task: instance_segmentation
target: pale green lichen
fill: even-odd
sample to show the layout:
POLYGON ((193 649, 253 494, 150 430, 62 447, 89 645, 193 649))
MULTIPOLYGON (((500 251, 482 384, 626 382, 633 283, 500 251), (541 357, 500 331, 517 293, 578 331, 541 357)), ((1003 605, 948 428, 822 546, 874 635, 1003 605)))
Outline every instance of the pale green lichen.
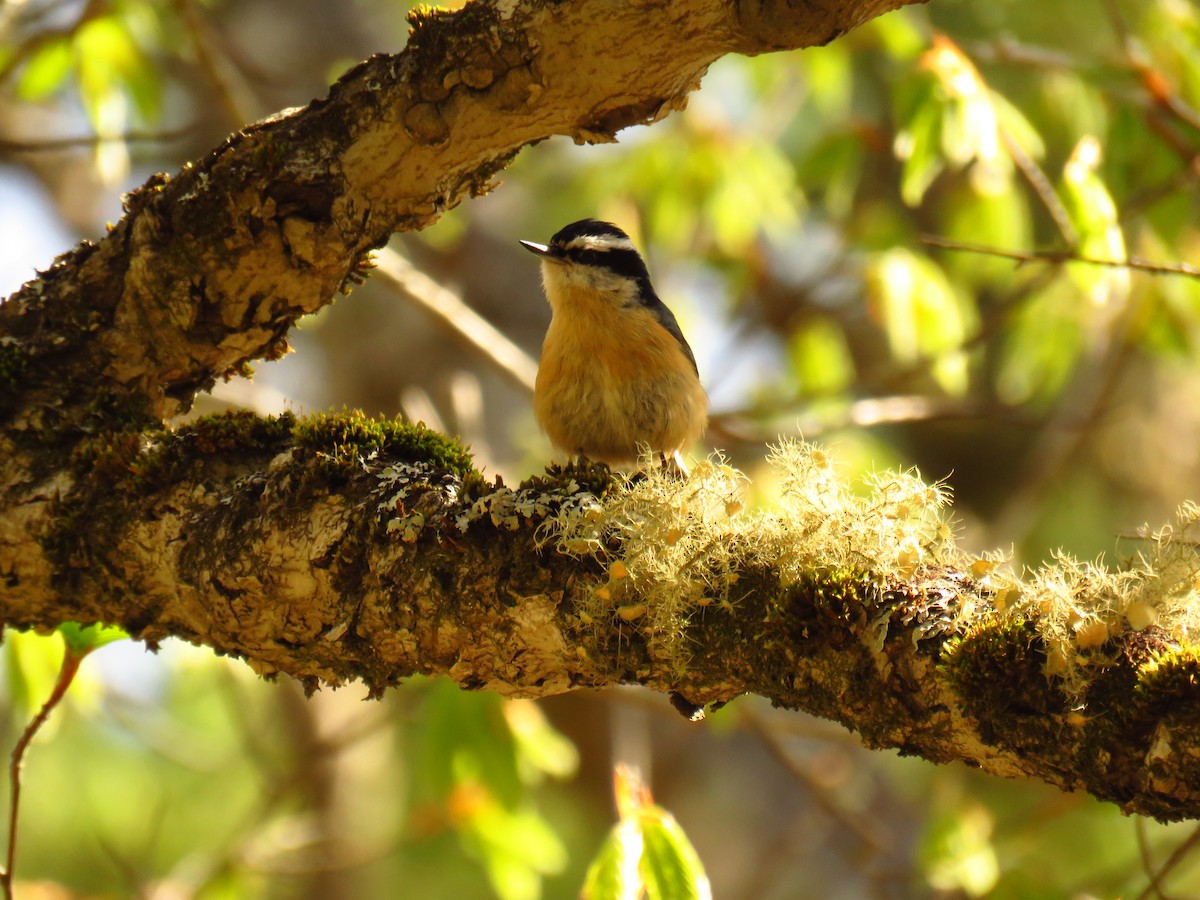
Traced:
MULTIPOLYGON (((645 471, 614 486, 603 499, 583 491, 539 526, 538 541, 570 555, 596 558, 606 567, 607 577, 578 602, 578 615, 585 624, 613 614, 668 651, 677 647, 691 616, 704 607, 733 608, 739 601, 739 570, 756 566, 776 573, 782 588, 818 577, 863 573, 880 585, 904 584, 939 569, 956 571, 975 585, 944 610, 938 626, 948 636, 979 623, 983 614, 1004 633, 1037 641, 1043 659, 1042 674, 1057 681, 1066 695, 1081 696, 1093 679, 1112 663, 1110 638, 1156 626, 1155 641, 1194 641, 1200 627, 1200 508, 1189 503, 1181 508, 1176 525, 1146 537, 1144 549, 1120 571, 1061 555, 1037 570, 1017 575, 1002 552, 971 555, 957 545, 947 490, 910 472, 874 474, 857 486, 838 472, 828 452, 808 443, 787 442, 770 456, 771 474, 755 493, 767 499, 757 508, 745 510, 751 487, 746 476, 718 460, 700 462, 685 480, 647 463, 645 471)), ((522 520, 520 501, 492 496, 480 500, 496 525, 514 527, 522 520)), ((545 507, 526 497, 533 517, 545 507)))
POLYGON ((568 554, 598 558, 607 566, 608 580, 580 602, 579 614, 585 623, 611 612, 642 629, 648 639, 674 647, 694 611, 711 606, 732 610, 739 603, 740 570, 750 565, 775 571, 783 588, 810 577, 815 572, 868 571, 897 578, 913 575, 919 568, 960 561, 945 510, 949 496, 941 486, 927 484, 912 472, 873 476, 862 494, 836 472, 832 459, 820 447, 792 441, 776 449, 770 459, 775 482, 774 503, 767 508, 746 510, 751 485, 746 475, 716 459, 699 463, 685 480, 653 466, 614 489, 605 500, 566 505, 538 531, 540 541, 568 554))

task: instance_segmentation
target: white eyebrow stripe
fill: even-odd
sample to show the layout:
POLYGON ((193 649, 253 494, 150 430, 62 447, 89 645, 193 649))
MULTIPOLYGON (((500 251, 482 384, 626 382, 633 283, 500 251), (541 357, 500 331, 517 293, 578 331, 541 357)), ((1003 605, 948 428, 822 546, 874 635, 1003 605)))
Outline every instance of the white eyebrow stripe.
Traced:
POLYGON ((620 237, 612 235, 585 235, 573 239, 565 245, 565 249, 608 251, 613 250, 636 250, 632 241, 627 237, 620 237))

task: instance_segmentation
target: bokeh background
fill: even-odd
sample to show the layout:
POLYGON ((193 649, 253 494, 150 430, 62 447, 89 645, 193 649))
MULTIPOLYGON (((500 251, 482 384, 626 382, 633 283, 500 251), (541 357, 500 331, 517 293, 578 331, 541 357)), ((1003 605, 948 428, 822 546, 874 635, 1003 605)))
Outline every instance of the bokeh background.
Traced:
MULTIPOLYGON (((407 415, 464 438, 485 470, 512 483, 543 468, 553 454, 533 421, 528 389, 476 340, 465 317, 429 311, 448 290, 535 360, 548 317, 534 260, 519 247, 585 215, 617 221, 645 250, 656 285, 687 333, 713 403, 713 423, 696 456, 718 450, 755 480, 771 441, 795 435, 826 444, 848 475, 909 466, 952 487, 963 544, 1008 552, 1019 570, 1060 552, 1119 565, 1183 501, 1200 494, 1200 282, 1192 276, 993 256, 939 246, 928 238, 1032 254, 1043 251, 1175 265, 1196 259, 1200 238, 1200 8, 1189 0, 936 0, 883 17, 821 49, 716 62, 686 111, 594 148, 556 139, 523 151, 492 194, 458 207, 425 233, 396 236, 390 247, 426 278, 370 281, 297 328, 291 355, 205 397, 198 412, 241 406, 267 413, 357 407, 372 415, 407 415)), ((372 703, 355 686, 306 698, 294 683, 260 681, 246 666, 176 642, 154 655, 125 640, 93 653, 27 761, 18 870, 25 896, 260 897, 574 897, 613 819, 612 765, 632 762, 695 845, 720 898, 1180 896, 1200 892, 1194 828, 1134 820, 1088 798, 864 749, 842 728, 742 698, 700 725, 686 724, 660 696, 632 689, 576 694, 536 704, 463 693, 447 682, 413 682, 372 703), (1159 885, 1150 878, 1175 853, 1159 885)), ((321 96, 338 74, 365 56, 404 47, 408 4, 389 0, 6 0, 0 13, 0 297, 120 215, 120 196, 157 170, 172 172, 248 122, 321 96)), ((0 746, 10 746, 49 691, 63 651, 56 637, 5 634, 0 746)))

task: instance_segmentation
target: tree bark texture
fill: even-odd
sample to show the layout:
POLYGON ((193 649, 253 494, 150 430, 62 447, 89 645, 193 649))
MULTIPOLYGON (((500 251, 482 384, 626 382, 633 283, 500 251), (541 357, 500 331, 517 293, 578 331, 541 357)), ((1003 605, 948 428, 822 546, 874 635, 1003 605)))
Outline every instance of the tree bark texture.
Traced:
POLYGON ((823 43, 906 0, 571 2, 475 2, 454 13, 421 13, 405 51, 367 60, 340 79, 327 98, 251 126, 173 177, 157 176, 127 198, 125 215, 103 240, 75 248, 0 306, 0 615, 11 626, 50 629, 65 621, 118 623, 149 643, 174 635, 244 659, 262 673, 286 672, 310 686, 361 679, 377 692, 414 673, 446 674, 465 687, 528 697, 630 681, 673 693, 684 710, 750 692, 845 723, 872 745, 1086 790, 1131 810, 1169 819, 1200 815, 1196 658, 1151 628, 1111 639, 1112 668, 1091 687, 1083 715, 1043 676, 1044 651, 1029 624, 985 615, 968 625, 943 626, 942 612, 959 604, 988 608, 987 593, 960 572, 928 567, 900 581, 882 572, 814 569, 811 578, 790 582, 731 547, 740 601, 697 608, 670 645, 655 640, 631 606, 599 619, 580 612, 609 576, 597 559, 563 554, 538 531, 563 505, 603 494, 609 480, 598 470, 551 474, 516 491, 484 482, 454 445, 419 428, 346 416, 305 420, 223 416, 171 431, 162 425, 214 381, 284 351, 289 328, 367 270, 369 253, 396 230, 423 228, 464 198, 490 189, 492 177, 524 146, 559 133, 583 142, 610 140, 621 127, 655 121, 683 104, 711 62, 727 52, 758 53, 823 43))

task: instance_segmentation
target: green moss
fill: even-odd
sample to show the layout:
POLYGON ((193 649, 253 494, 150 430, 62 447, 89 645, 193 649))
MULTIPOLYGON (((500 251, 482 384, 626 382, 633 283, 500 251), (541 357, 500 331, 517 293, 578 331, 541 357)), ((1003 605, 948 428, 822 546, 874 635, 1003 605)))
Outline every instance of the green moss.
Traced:
POLYGON ((208 454, 241 450, 257 450, 273 451, 291 436, 296 424, 295 416, 288 412, 278 416, 260 417, 248 411, 233 411, 220 414, 201 417, 177 430, 175 434, 176 439, 190 443, 193 451, 200 454, 208 454))
POLYGON ((583 460, 571 462, 565 465, 553 464, 547 467, 545 474, 532 476, 521 482, 518 490, 531 490, 554 494, 573 493, 583 490, 591 493, 598 498, 603 498, 611 487, 618 483, 619 477, 604 463, 583 460))
POLYGON ((187 476, 207 458, 219 454, 225 456, 237 452, 270 454, 278 451, 291 436, 296 420, 291 413, 266 418, 247 411, 232 411, 201 417, 172 431, 160 431, 152 435, 153 444, 132 463, 130 489, 142 491, 157 488, 187 476))
POLYGON ((371 420, 359 413, 316 416, 300 419, 289 413, 274 417, 261 417, 243 410, 201 417, 172 431, 162 428, 105 432, 79 444, 71 455, 71 467, 75 477, 75 489, 57 503, 54 528, 42 537, 42 544, 56 564, 60 580, 69 584, 72 571, 89 565, 94 548, 122 534, 130 521, 143 514, 144 498, 184 480, 199 477, 204 468, 235 461, 239 455, 268 459, 292 443, 317 455, 321 465, 334 469, 357 467, 372 454, 412 462, 419 462, 463 476, 473 473, 469 454, 457 443, 424 427, 390 420, 371 420))
POLYGON ((866 619, 868 609, 878 600, 879 590, 874 578, 862 571, 846 569, 810 572, 780 593, 778 599, 769 605, 764 621, 769 633, 776 625, 788 645, 797 648, 811 647, 814 654, 825 651, 834 642, 833 649, 845 649, 836 644, 854 644, 856 631, 866 619))
POLYGON ((0 341, 0 391, 6 397, 18 387, 27 372, 29 367, 28 355, 16 341, 7 341, 0 341))
POLYGON ((1153 655, 1151 659, 1140 667, 1135 693, 1140 705, 1148 711, 1159 712, 1196 708, 1200 699, 1200 645, 1186 644, 1180 647, 1164 650, 1153 655))
POLYGON ((464 476, 474 471, 470 454, 458 442, 424 426, 390 419, 370 419, 358 410, 336 414, 320 414, 298 420, 293 432, 297 445, 321 453, 332 467, 359 466, 362 461, 375 454, 407 462, 423 463, 464 476))
POLYGON ((1057 717, 1067 712, 1067 696, 1052 684, 1045 674, 1046 652, 1034 618, 992 616, 975 624, 963 635, 949 640, 943 648, 940 670, 959 698, 967 712, 978 721, 983 739, 1014 745, 1023 745, 1052 739, 1057 717))
POLYGON ((73 451, 71 457, 72 469, 77 478, 83 476, 107 481, 111 483, 118 482, 132 473, 143 442, 142 433, 135 431, 106 432, 92 439, 81 442, 73 451))

